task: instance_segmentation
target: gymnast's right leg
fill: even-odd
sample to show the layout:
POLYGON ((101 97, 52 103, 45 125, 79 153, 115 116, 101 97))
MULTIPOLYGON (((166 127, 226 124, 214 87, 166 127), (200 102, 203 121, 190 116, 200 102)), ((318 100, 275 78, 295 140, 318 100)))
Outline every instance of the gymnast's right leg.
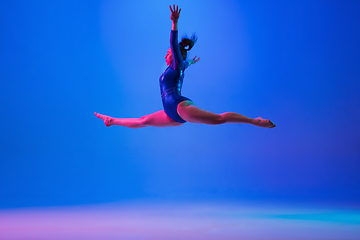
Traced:
POLYGON ((188 100, 186 100, 178 104, 177 111, 180 117, 186 121, 193 123, 200 123, 204 124, 215 125, 227 123, 245 123, 250 124, 261 127, 272 128, 277 126, 268 119, 263 119, 260 117, 253 119, 237 113, 232 112, 228 112, 220 114, 216 114, 200 108, 194 105, 194 103, 188 100))
POLYGON ((99 118, 102 119, 107 127, 114 125, 125 126, 123 127, 134 128, 140 128, 150 126, 158 127, 162 127, 179 126, 183 124, 175 121, 170 118, 164 111, 165 110, 161 110, 154 113, 138 118, 115 118, 97 113, 95 111, 95 115, 99 118))

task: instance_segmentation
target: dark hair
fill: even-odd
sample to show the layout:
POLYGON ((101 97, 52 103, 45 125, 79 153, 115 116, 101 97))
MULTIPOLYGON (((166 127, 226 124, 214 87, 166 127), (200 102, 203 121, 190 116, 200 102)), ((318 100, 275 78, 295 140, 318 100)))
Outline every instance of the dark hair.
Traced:
POLYGON ((197 40, 197 36, 194 34, 193 34, 190 39, 186 36, 182 38, 181 43, 180 41, 179 46, 183 59, 186 60, 187 56, 187 51, 191 50, 197 40))

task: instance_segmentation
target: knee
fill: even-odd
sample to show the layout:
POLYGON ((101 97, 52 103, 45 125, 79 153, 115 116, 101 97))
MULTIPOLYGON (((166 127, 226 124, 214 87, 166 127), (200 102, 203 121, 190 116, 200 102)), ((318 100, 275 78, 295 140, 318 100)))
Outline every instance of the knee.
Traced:
POLYGON ((138 119, 139 123, 139 125, 147 125, 148 124, 150 119, 149 116, 145 115, 146 116, 143 116, 138 119))
POLYGON ((215 125, 217 125, 225 123, 226 121, 223 115, 219 114, 218 115, 217 114, 215 118, 214 116, 213 123, 215 125))

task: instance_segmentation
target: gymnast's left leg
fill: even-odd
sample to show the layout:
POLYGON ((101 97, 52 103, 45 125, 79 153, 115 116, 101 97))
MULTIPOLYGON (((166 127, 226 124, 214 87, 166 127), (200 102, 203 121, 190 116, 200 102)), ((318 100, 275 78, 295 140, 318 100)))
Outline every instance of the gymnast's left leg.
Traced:
POLYGON ((141 118, 115 118, 97 113, 95 111, 95 115, 99 118, 102 119, 107 127, 114 125, 125 126, 123 127, 134 128, 140 128, 149 126, 158 127, 164 127, 179 126, 183 124, 184 123, 180 123, 173 120, 166 114, 164 110, 161 110, 154 113, 140 117, 141 118))
POLYGON ((245 123, 250 124, 261 127, 272 128, 277 126, 267 119, 262 119, 261 117, 255 118, 250 118, 240 114, 232 112, 228 112, 220 114, 216 114, 202 109, 194 105, 194 103, 188 100, 182 101, 184 102, 179 103, 177 107, 177 111, 180 117, 186 121, 194 123, 200 123, 212 125, 215 125, 227 123, 245 123))

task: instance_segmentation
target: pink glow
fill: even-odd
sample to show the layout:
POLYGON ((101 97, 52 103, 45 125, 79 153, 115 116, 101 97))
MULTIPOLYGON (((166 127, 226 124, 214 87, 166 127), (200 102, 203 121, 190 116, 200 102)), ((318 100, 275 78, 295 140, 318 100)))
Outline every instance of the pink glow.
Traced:
POLYGON ((283 214, 316 213, 330 210, 322 210, 291 208, 285 208, 227 204, 202 204, 198 203, 186 204, 145 204, 114 204, 86 206, 42 208, 4 210, 0 211, 0 239, 10 240, 15 239, 23 240, 30 239, 150 239, 162 240, 191 239, 225 240, 232 239, 350 239, 360 236, 359 224, 346 224, 337 222, 312 220, 282 219, 275 216, 283 214))

